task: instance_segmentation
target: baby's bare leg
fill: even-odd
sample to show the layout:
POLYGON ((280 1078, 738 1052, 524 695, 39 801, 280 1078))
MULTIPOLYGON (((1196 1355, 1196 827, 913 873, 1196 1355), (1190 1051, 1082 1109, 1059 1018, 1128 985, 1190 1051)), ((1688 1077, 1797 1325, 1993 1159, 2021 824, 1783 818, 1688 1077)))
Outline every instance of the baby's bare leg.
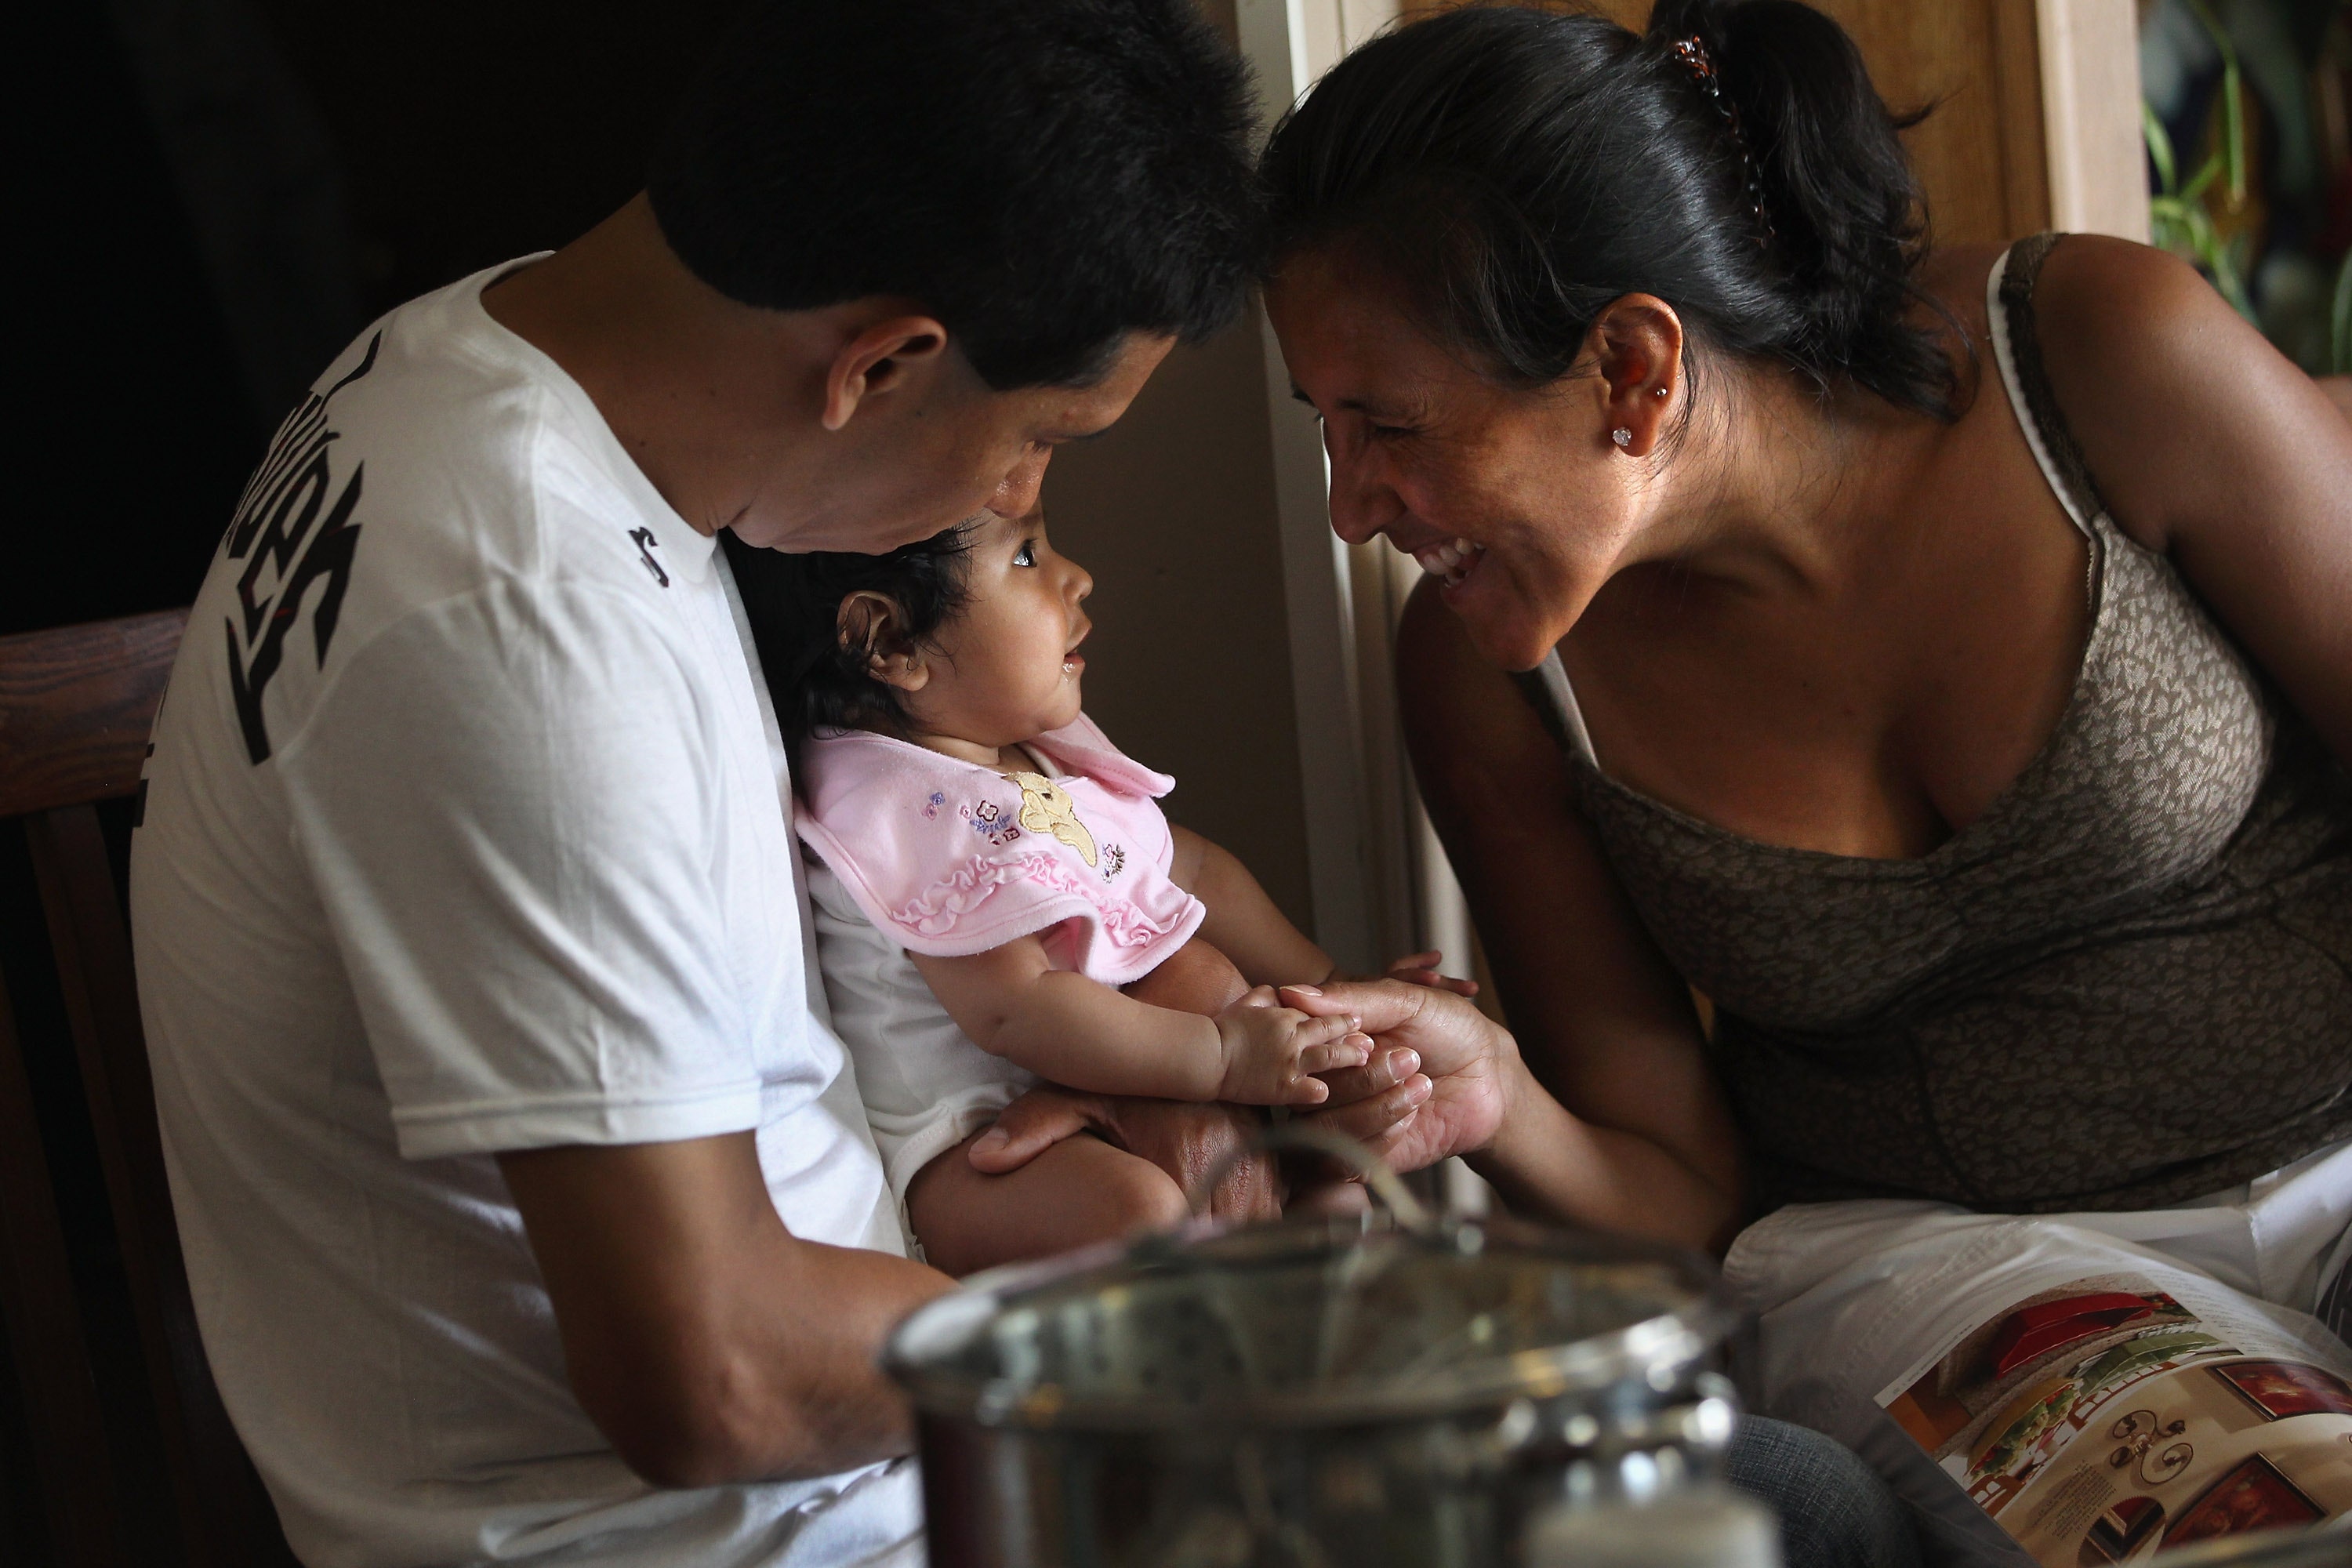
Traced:
POLYGON ((957 1277, 1004 1263, 1042 1258, 1143 1230, 1173 1228, 1190 1217, 1186 1195, 1160 1167, 1086 1133, 1060 1142, 1023 1167, 1001 1175, 975 1171, 967 1158, 969 1140, 929 1161, 909 1185, 907 1196, 909 1217, 929 1264, 957 1277))
POLYGON ((1234 963, 1215 947, 1197 936, 1186 942, 1150 973, 1122 988, 1126 994, 1148 1004, 1172 1010, 1214 1016, 1245 994, 1249 986, 1234 963))

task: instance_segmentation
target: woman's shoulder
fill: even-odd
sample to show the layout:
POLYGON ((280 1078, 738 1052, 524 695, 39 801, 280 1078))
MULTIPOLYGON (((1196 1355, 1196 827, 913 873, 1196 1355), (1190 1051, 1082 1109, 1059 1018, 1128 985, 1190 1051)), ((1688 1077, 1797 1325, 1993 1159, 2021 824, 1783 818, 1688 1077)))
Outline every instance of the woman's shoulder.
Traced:
MULTIPOLYGON (((2135 361, 2169 337, 2190 338, 2213 311, 2235 314, 2193 268, 2167 251, 2119 237, 2095 234, 2064 234, 2049 246, 2036 267, 2032 290, 2037 335, 2044 357, 2084 361, 2104 366, 2135 361)), ((1920 288, 1961 323, 1980 351, 1990 338, 1987 297, 1993 271, 2018 247, 1974 244, 1940 247, 1920 264, 1920 288)))
POLYGON ((2068 235, 2050 249, 2033 283, 2033 317, 2039 356, 2053 395, 2118 526, 2147 548, 2164 550, 2184 510, 2206 509, 2213 500, 2200 481, 2226 416, 2275 395, 2308 389, 2308 378, 2278 353, 2189 263, 2153 247, 2103 235, 2068 235))
MULTIPOLYGON (((2081 346, 2095 350, 2103 332, 2157 325, 2208 304, 2229 309, 2193 268, 2168 251, 2105 234, 2057 235, 2039 263, 2032 292, 2049 347, 2073 346, 2078 333, 2087 339, 2081 346)), ((1993 268, 2018 247, 1969 244, 1939 247, 1920 263, 1918 285, 1980 336, 1986 322, 1986 297, 1993 268)))
POLYGON ((2240 320, 2221 296, 2187 261, 2153 247, 2103 234, 2065 235, 2048 252, 2033 285, 2034 316, 2042 356, 2054 372, 2071 364, 2095 379, 2121 374, 2137 378, 2191 367, 2213 348, 2212 328, 2240 320))

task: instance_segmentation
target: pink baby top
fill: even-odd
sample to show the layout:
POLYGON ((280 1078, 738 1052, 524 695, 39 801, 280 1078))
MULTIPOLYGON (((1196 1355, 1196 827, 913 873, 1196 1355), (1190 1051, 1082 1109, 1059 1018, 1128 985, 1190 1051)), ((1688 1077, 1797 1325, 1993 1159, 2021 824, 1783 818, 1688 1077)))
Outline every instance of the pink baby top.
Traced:
POLYGON ((1039 931, 1055 963, 1106 984, 1123 985, 1150 972, 1191 937, 1202 921, 1204 907, 1169 879, 1173 838, 1156 800, 1173 787, 1173 779, 1143 767, 1117 750, 1088 718, 1025 742, 1028 750, 1060 776, 969 763, 896 739, 861 731, 822 732, 805 744, 797 773, 805 802, 796 816, 797 833, 824 859, 874 925, 909 951, 937 956, 967 956, 1039 931))

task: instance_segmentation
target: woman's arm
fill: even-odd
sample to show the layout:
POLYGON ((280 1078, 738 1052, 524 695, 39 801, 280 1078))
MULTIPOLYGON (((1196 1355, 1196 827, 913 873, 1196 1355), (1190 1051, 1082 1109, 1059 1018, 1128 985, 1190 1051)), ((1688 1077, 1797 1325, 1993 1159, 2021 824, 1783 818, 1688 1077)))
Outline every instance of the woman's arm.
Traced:
POLYGON ((1315 1105, 1328 1098, 1328 1088, 1312 1075, 1364 1063, 1370 1047, 1347 1017, 1313 1017, 1276 1004, 1270 991, 1254 991, 1213 1018, 1152 1005, 1082 974, 1053 968, 1040 939, 1033 934, 981 953, 954 958, 909 953, 919 972, 961 1029, 981 1047, 1066 1087, 1098 1093, 1270 1104, 1315 1105))
POLYGON ((1336 968, 1331 960, 1286 918, 1244 864, 1224 849, 1187 828, 1171 825, 1174 848, 1171 879, 1202 902, 1207 911, 1199 934, 1232 961, 1251 986, 1316 982, 1329 978, 1336 968))
POLYGON ((2319 731, 2338 759, 2352 762, 2352 426, 2326 390, 2288 362, 2185 264, 2158 249, 2084 235, 2061 243, 2047 259, 2036 289, 2036 322, 2053 391, 2116 523, 2145 547, 2169 554, 2192 586, 2319 731))
MULTIPOLYGON (((1571 776, 1558 746, 1507 676, 1480 658, 1456 618, 1425 584, 1412 595, 1399 629, 1398 666, 1405 738, 1423 798, 1465 890, 1518 1042, 1513 1058, 1496 1069, 1506 1113, 1494 1142, 1475 1162, 1512 1197, 1580 1222, 1704 1243, 1726 1238, 1741 1208, 1737 1133, 1708 1066, 1689 991, 1641 930, 1572 800, 1571 776)), ((1427 1000, 1430 1019, 1453 1020, 1455 1005, 1427 1000)), ((1415 1043, 1372 1028, 1382 1045, 1415 1043)))

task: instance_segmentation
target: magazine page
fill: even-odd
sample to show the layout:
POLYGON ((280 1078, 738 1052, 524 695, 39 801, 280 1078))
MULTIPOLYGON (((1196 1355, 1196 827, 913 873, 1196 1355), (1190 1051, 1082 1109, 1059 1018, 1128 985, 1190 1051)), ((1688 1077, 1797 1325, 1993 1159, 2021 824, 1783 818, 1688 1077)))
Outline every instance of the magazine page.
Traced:
POLYGON ((1970 1497, 2048 1568, 2133 1561, 2157 1551, 2277 1526, 2311 1525, 2352 1509, 2352 1384, 2340 1363, 2325 1364, 2305 1342, 2240 1310, 2200 1311, 2143 1278, 2105 1274, 2074 1280, 2000 1308, 1907 1383, 1882 1391, 1878 1402, 1970 1497))
MULTIPOLYGON (((1828 1215, 1810 1229, 1802 1215, 1776 1234, 1779 1299, 1762 1317, 1767 1411, 1778 1388, 1793 1392, 1833 1364, 1846 1369, 1853 1393, 1870 1397, 1966 1496, 2044 1568, 2074 1568, 2144 1560, 2164 1550, 2277 1527, 2312 1525, 2352 1512, 2352 1352, 2309 1317, 2239 1294, 2202 1273, 2126 1242, 2056 1223, 1946 1214, 1915 1217, 1880 1214, 1862 1226, 1828 1215)), ((1774 1293, 1759 1256, 1741 1260, 1748 1291, 1774 1293)))

